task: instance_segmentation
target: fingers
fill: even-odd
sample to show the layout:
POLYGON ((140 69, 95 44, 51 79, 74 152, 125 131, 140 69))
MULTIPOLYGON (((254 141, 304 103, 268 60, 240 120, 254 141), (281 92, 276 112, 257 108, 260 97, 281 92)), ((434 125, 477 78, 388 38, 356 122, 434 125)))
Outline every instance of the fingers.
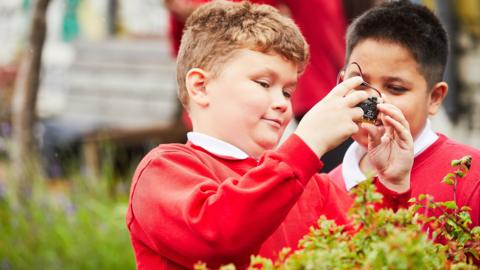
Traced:
POLYGON ((330 91, 329 95, 333 95, 341 97, 347 96, 345 95, 359 86, 360 86, 363 81, 363 80, 360 76, 356 76, 348 79, 344 81, 336 86, 330 91))
POLYGON ((354 107, 358 105, 360 103, 368 98, 368 94, 366 91, 356 90, 354 91, 353 91, 344 97, 344 100, 349 107, 354 107))
POLYGON ((385 123, 390 126, 394 129, 397 136, 400 140, 408 144, 409 145, 413 145, 413 139, 409 129, 403 125, 398 121, 387 115, 386 115, 384 119, 385 123))
POLYGON ((378 104, 377 107, 379 110, 384 116, 388 116, 393 119, 399 122, 405 129, 409 130, 409 124, 405 117, 399 108, 398 108, 391 104, 385 103, 381 103, 383 104, 378 104))
POLYGON ((364 113, 362 109, 358 107, 355 107, 349 110, 351 110, 351 116, 353 121, 356 122, 360 122, 362 120, 363 116, 364 113))
POLYGON ((413 139, 409 128, 409 124, 402 112, 398 108, 391 104, 379 104, 377 107, 382 114, 382 120, 384 125, 391 134, 395 133, 397 138, 409 144, 413 144, 413 139))
POLYGON ((368 135, 368 146, 370 147, 374 147, 380 144, 381 143, 381 139, 385 131, 384 127, 380 126, 379 127, 372 125, 368 123, 363 123, 362 122, 361 127, 367 131, 368 135))

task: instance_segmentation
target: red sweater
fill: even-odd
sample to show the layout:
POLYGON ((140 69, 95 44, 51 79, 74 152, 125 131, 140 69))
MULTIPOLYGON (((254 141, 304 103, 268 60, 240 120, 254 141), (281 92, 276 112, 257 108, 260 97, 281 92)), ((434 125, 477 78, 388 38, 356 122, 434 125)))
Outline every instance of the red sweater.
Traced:
MULTIPOLYGON (((191 143, 160 145, 149 153, 140 163, 133 178, 127 217, 127 225, 130 232, 138 269, 179 269, 192 268, 193 264, 201 260, 212 267, 233 262, 241 269, 248 265, 250 255, 257 254, 272 258, 284 247, 296 247, 297 243, 322 214, 340 224, 346 224, 345 214, 352 201, 348 195, 331 183, 327 175, 315 174, 322 167, 319 159, 299 137, 292 135, 279 149, 265 153, 258 161, 252 158, 241 160, 229 159, 214 155, 191 143)), ((377 182, 377 186, 384 193, 386 205, 393 207, 406 204, 409 194, 397 194, 386 189, 377 182)))
MULTIPOLYGON (((453 159, 459 159, 466 155, 471 155, 473 159, 470 170, 466 176, 459 181, 457 188, 457 205, 462 206, 466 205, 472 208, 471 215, 473 225, 479 225, 480 217, 480 150, 456 142, 439 133, 439 137, 434 143, 424 151, 415 157, 411 176, 411 193, 412 197, 417 197, 421 194, 429 194, 433 196, 436 201, 449 201, 453 200, 453 187, 442 183, 441 182, 446 174, 454 171, 450 164, 453 159)), ((344 190, 346 190, 345 184, 342 173, 341 165, 329 173, 331 180, 344 190)))

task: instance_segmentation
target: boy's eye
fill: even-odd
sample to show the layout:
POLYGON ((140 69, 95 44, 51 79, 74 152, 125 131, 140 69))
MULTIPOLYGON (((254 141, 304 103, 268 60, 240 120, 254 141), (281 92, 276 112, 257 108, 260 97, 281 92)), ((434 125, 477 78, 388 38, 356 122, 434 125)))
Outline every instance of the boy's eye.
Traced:
POLYGON ((288 98, 292 98, 291 97, 292 94, 288 91, 283 91, 283 93, 284 97, 288 98))
POLYGON ((390 92, 394 94, 400 94, 405 92, 408 90, 405 87, 390 85, 386 87, 389 91, 390 92))
POLYGON ((265 88, 269 88, 270 86, 271 85, 267 82, 263 81, 255 81, 256 83, 265 88))

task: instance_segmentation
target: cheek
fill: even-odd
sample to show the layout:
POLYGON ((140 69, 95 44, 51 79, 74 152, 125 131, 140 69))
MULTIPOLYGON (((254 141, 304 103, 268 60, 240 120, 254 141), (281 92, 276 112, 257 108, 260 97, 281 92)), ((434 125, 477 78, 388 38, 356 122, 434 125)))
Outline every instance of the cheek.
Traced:
MULTIPOLYGON (((284 124, 281 131, 282 135, 284 133, 288 126, 292 121, 293 117, 293 113, 290 107, 290 111, 288 111, 285 115, 284 120, 284 124)), ((295 124, 298 125, 298 123, 295 124)), ((292 131, 293 133, 293 130, 292 131)))
POLYGON ((410 99, 403 102, 397 102, 392 104, 399 108, 402 112, 410 127, 411 134, 415 137, 419 133, 423 127, 424 122, 428 114, 425 104, 419 102, 415 99, 410 99))
POLYGON ((230 100, 224 103, 228 103, 228 107, 235 108, 239 114, 257 114, 262 112, 266 106, 267 102, 266 98, 262 95, 258 93, 249 91, 243 91, 241 95, 232 96, 228 98, 230 100))
POLYGON ((421 107, 417 106, 420 105, 413 100, 405 98, 399 97, 394 97, 389 99, 388 103, 390 103, 399 109, 403 114, 407 121, 411 124, 411 119, 412 121, 415 116, 415 115, 421 107))
POLYGON ((261 90, 251 91, 249 92, 245 91, 245 94, 241 97, 244 101, 245 105, 250 107, 253 109, 262 109, 267 108, 270 102, 270 99, 268 95, 264 89, 259 89, 261 90))
POLYGON ((403 114, 409 123, 410 124, 412 124, 418 116, 424 113, 424 105, 420 103, 413 100, 400 100, 402 101, 393 102, 391 103, 401 110, 403 114))
POLYGON ((410 113, 405 115, 410 127, 410 131, 413 137, 416 138, 416 136, 420 133, 424 126, 424 124, 428 114, 424 111, 424 108, 418 107, 411 111, 409 111, 410 113))
POLYGON ((285 114, 285 117, 288 121, 289 122, 294 118, 293 111, 292 103, 290 102, 287 110, 285 114))

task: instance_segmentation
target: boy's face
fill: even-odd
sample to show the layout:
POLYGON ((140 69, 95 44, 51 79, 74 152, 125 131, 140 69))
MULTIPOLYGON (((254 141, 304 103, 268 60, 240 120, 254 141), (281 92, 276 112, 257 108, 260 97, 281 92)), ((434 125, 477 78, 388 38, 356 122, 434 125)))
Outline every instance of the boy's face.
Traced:
MULTIPOLYGON (((432 102, 431 92, 427 88, 427 83, 423 75, 419 72, 417 63, 408 50, 395 43, 371 39, 367 39, 357 44, 353 49, 348 63, 356 62, 361 66, 364 80, 380 91, 386 102, 393 104, 401 110, 409 123, 411 132, 414 139, 422 131, 429 115, 437 109, 439 104, 432 102)), ((351 137, 366 148, 367 144, 367 133, 364 129, 360 129, 360 131, 351 137)))
POLYGON ((234 53, 233 57, 223 65, 220 72, 214 77, 207 80, 205 87, 208 98, 208 104, 207 111, 212 124, 205 130, 201 131, 232 144, 238 147, 250 155, 256 157, 260 156, 263 152, 276 146, 292 116, 291 96, 296 86, 298 69, 296 64, 286 60, 277 54, 273 53, 268 54, 246 49, 241 49, 234 53))

